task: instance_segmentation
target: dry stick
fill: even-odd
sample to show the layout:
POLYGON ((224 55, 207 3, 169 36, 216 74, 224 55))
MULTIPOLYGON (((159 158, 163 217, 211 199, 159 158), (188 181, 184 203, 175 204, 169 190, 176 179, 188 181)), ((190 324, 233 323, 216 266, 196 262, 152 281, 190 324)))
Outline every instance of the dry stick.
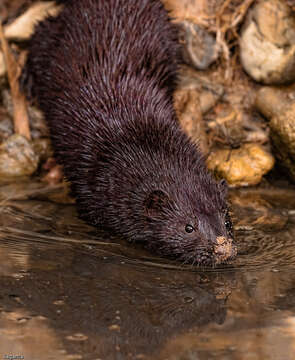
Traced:
POLYGON ((217 18, 221 18, 221 17, 224 13, 226 9, 230 4, 232 0, 226 0, 221 6, 218 12, 217 13, 217 18))
POLYGON ((236 27, 239 23, 241 23, 245 16, 248 10, 255 0, 245 0, 238 9, 233 15, 232 20, 232 24, 229 26, 232 28, 236 27))
POLYGON ((7 41, 4 35, 3 26, 0 20, 0 42, 1 44, 8 75, 8 79, 11 91, 14 112, 13 110, 14 132, 25 137, 30 140, 31 138, 28 113, 26 100, 24 94, 20 91, 19 78, 21 70, 19 65, 16 61, 10 49, 7 41))
POLYGON ((226 63, 225 78, 227 82, 232 82, 233 73, 232 68, 230 65, 230 52, 229 47, 225 39, 226 34, 231 28, 232 32, 240 22, 241 23, 245 16, 249 8, 254 2, 256 0, 244 0, 242 4, 238 8, 231 16, 231 20, 228 23, 222 24, 222 17, 226 10, 232 2, 232 0, 225 0, 216 15, 216 41, 219 45, 222 50, 222 53, 226 63))

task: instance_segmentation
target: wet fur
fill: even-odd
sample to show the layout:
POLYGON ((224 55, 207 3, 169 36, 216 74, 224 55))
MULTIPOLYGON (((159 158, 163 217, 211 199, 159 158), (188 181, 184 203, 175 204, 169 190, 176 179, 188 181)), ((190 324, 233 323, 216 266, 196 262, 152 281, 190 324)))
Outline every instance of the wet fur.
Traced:
POLYGON ((89 223, 112 231, 132 241, 144 241, 149 249, 161 255, 177 257, 184 261, 206 265, 214 263, 213 247, 217 236, 229 236, 224 224, 226 209, 224 186, 216 183, 208 173, 202 156, 179 126, 173 108, 172 91, 175 84, 179 49, 176 30, 169 20, 167 13, 159 0, 67 0, 65 8, 57 18, 50 18, 38 25, 31 41, 25 73, 27 88, 32 86, 33 92, 48 122, 57 159, 64 167, 65 176, 71 181, 80 216, 89 223), (192 234, 185 233, 185 224, 191 224, 196 228, 192 234))

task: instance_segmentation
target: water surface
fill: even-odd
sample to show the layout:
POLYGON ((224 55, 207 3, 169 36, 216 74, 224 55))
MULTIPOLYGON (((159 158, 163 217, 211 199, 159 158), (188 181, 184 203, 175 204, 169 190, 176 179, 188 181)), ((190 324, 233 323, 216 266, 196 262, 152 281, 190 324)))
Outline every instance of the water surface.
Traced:
POLYGON ((225 360, 294 360, 295 354, 295 191, 278 189, 250 190, 240 190, 231 193, 232 210, 234 215, 239 256, 233 263, 212 269, 199 269, 154 257, 139 246, 135 247, 101 233, 77 219, 74 204, 68 204, 62 195, 62 185, 49 189, 38 183, 1 186, 0 194, 0 356, 20 356, 28 360, 67 359, 103 359, 208 360, 212 359, 225 360))

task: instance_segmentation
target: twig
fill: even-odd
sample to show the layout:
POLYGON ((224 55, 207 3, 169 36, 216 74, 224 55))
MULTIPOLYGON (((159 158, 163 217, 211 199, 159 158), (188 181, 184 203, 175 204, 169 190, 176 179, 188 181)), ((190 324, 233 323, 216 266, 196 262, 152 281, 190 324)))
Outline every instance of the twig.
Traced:
POLYGON ((19 134, 25 137, 30 140, 31 138, 28 113, 26 100, 24 94, 20 91, 19 78, 21 72, 21 68, 15 59, 10 49, 7 41, 4 35, 3 26, 0 20, 0 42, 1 44, 8 75, 8 79, 11 91, 13 106, 14 110, 13 113, 14 129, 15 133, 19 134))
POLYGON ((243 19, 249 8, 253 3, 256 0, 246 0, 239 8, 234 14, 232 18, 233 19, 231 24, 230 27, 233 28, 237 26, 243 19))

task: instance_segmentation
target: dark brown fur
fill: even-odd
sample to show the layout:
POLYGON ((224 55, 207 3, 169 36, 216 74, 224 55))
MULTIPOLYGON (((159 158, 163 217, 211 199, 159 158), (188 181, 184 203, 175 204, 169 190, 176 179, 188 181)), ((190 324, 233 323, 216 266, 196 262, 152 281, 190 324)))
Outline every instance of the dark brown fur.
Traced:
POLYGON ((57 18, 50 18, 38 25, 32 39, 26 68, 27 80, 32 82, 34 93, 48 122, 57 159, 64 167, 65 176, 71 181, 80 216, 91 224, 110 230, 133 241, 144 241, 149 249, 164 256, 170 256, 201 265, 208 265, 224 261, 236 254, 236 248, 231 243, 230 224, 227 220, 224 185, 217 184, 208 173, 202 156, 180 128, 173 109, 172 92, 176 76, 178 52, 177 34, 160 0, 67 0, 65 8, 57 18), (221 254, 225 250, 216 243, 218 237, 223 237, 231 249, 227 253, 221 254), (187 232, 186 224, 193 226, 193 232, 187 232))

